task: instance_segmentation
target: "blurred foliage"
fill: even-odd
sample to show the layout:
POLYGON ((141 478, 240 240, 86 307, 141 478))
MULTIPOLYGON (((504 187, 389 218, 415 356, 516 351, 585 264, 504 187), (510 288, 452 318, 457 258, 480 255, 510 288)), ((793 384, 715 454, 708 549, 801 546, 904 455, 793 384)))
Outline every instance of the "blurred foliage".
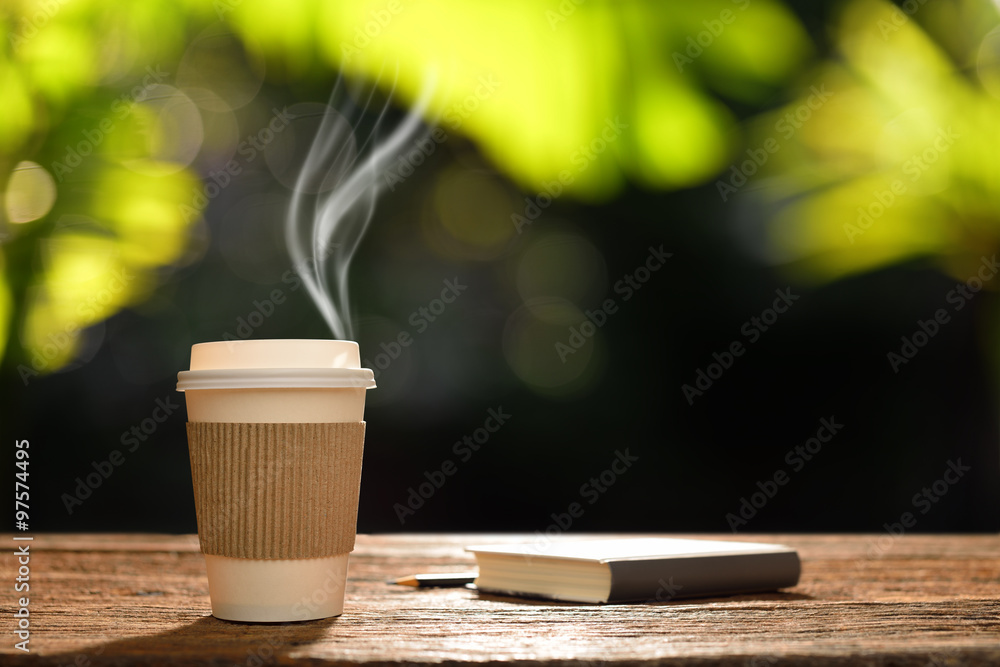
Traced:
POLYGON ((3 281, 0 285, 0 349, 14 347, 22 363, 18 367, 24 379, 62 367, 75 356, 83 329, 144 298, 155 285, 157 269, 180 260, 187 246, 195 216, 185 215, 180 205, 191 201, 199 190, 196 174, 171 160, 172 138, 166 131, 170 119, 160 104, 178 92, 167 84, 171 72, 158 69, 177 58, 183 48, 186 22, 196 20, 194 5, 187 9, 165 2, 106 3, 71 1, 5 2, 0 9, 0 22, 7 37, 0 52, 0 92, 4 101, 4 119, 0 126, 0 187, 3 191, 1 218, 3 281), (15 345, 7 346, 12 332, 15 345))
POLYGON ((787 262, 804 278, 826 280, 916 257, 930 257, 961 281, 975 275, 983 257, 995 254, 1000 238, 1000 159, 995 149, 1000 139, 1000 37, 996 8, 989 2, 905 3, 899 7, 877 0, 857 0, 846 5, 832 33, 838 56, 823 63, 809 78, 801 96, 760 120, 748 145, 758 147, 770 139, 779 146, 763 169, 761 196, 775 208, 765 211, 768 252, 774 261, 787 262), (822 87, 827 99, 809 107, 814 88, 822 87))
MULTIPOLYGON (((346 72, 375 76, 386 62, 400 62, 400 86, 409 100, 416 97, 430 71, 437 74, 436 110, 448 129, 460 129, 475 139, 485 153, 524 187, 543 192, 562 179, 573 194, 587 200, 603 199, 617 192, 627 176, 653 187, 691 186, 710 177, 724 165, 735 149, 732 113, 708 91, 758 103, 797 67, 808 50, 807 37, 788 11, 772 1, 646 2, 543 2, 518 0, 487 5, 449 0, 399 3, 327 3, 319 22, 324 56, 346 72), (612 125, 620 130, 620 139, 606 132, 612 125)), ((269 28, 255 11, 262 2, 245 2, 235 11, 245 13, 244 30, 255 39, 269 28)))
POLYGON ((797 69, 810 47, 794 16, 773 0, 713 0, 709 2, 544 2, 462 3, 455 0, 347 2, 241 0, 187 1, 8 0, 0 10, 0 21, 8 38, 0 54, 0 83, 5 109, 0 131, 0 185, 3 189, 3 280, 0 284, 0 348, 15 353, 23 378, 60 368, 74 357, 83 330, 149 295, 167 267, 197 259, 188 242, 214 187, 195 180, 232 154, 236 108, 254 108, 263 79, 277 85, 330 80, 332 69, 374 80, 388 63, 398 63, 398 93, 409 103, 432 77, 435 83, 433 117, 448 129, 470 135, 507 174, 526 188, 597 200, 614 195, 628 177, 657 189, 687 186, 707 180, 727 162, 740 142, 733 114, 717 95, 742 104, 763 102, 797 69))

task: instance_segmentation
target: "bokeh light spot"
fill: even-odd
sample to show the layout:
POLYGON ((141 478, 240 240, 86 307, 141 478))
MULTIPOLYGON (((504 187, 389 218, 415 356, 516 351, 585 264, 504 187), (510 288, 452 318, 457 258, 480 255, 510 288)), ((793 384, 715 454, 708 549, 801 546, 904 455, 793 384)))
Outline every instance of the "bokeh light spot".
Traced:
POLYGON ((246 37, 238 38, 221 22, 206 29, 193 40, 180 62, 176 79, 178 86, 204 88, 214 92, 215 96, 200 97, 198 103, 210 111, 222 111, 240 108, 252 101, 260 90, 263 80, 263 63, 251 55, 245 45, 246 37))
POLYGON ((181 91, 199 108, 203 130, 203 139, 201 149, 196 159, 192 164, 201 173, 208 173, 214 170, 226 169, 226 163, 235 156, 239 140, 239 124, 234 113, 213 92, 198 88, 188 88, 181 91), (221 110, 210 110, 204 107, 208 103, 221 110))
MULTIPOLYGON (((146 96, 136 104, 148 110, 149 114, 136 114, 137 119, 150 118, 150 123, 144 123, 140 136, 146 140, 145 156, 157 163, 153 174, 162 175, 165 166, 169 166, 168 171, 180 171, 192 162, 200 150, 204 137, 204 130, 199 109, 187 95, 171 86, 156 85, 149 88, 146 96)), ((127 160, 124 164, 131 169, 147 174, 147 159, 127 160)))
POLYGON ((16 165, 10 177, 4 199, 5 208, 8 219, 14 223, 24 223, 39 219, 50 211, 56 199, 56 186, 53 178, 41 165, 30 161, 22 161, 16 165))
POLYGON ((335 187, 348 168, 358 157, 357 140, 347 119, 331 107, 322 103, 299 103, 286 108, 283 113, 290 119, 288 125, 274 135, 264 148, 264 156, 268 167, 277 180, 288 189, 298 188, 310 194, 330 191, 335 187), (328 123, 328 131, 338 139, 339 147, 335 161, 321 169, 307 170, 301 184, 298 180, 308 160, 308 156, 323 122, 328 123))
POLYGON ((450 256, 484 260, 496 258, 506 247, 515 232, 510 217, 513 206, 512 198, 497 179, 486 173, 453 168, 445 171, 439 178, 433 194, 434 215, 425 220, 430 228, 429 232, 448 247, 450 256))
POLYGON ((521 297, 526 302, 539 297, 555 297, 580 305, 597 300, 606 288, 606 265, 603 255, 592 243, 581 235, 573 232, 551 232, 543 234, 527 248, 521 257, 517 268, 516 283, 521 297))
POLYGON ((593 388, 598 377, 600 351, 602 345, 601 334, 572 303, 561 299, 550 298, 533 300, 513 312, 506 322, 503 337, 503 351, 508 364, 513 371, 529 388, 542 395, 567 397, 585 394, 593 388), (574 331, 578 332, 580 338, 574 337, 574 331))

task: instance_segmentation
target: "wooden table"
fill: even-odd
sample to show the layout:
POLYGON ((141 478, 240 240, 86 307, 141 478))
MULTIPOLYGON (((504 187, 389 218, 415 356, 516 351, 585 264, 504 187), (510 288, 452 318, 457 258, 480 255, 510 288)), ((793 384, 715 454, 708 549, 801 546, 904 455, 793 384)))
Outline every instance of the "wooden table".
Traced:
MULTIPOLYGON (((415 589, 385 584, 387 579, 412 573, 468 569, 474 560, 462 550, 465 544, 517 539, 513 536, 435 534, 360 536, 352 559, 345 614, 340 618, 289 624, 234 624, 211 617, 205 568, 195 535, 37 535, 30 544, 30 654, 14 649, 11 591, 17 567, 13 546, 5 550, 5 586, 0 663, 60 665, 236 665, 289 664, 383 665, 405 663, 521 662, 542 665, 718 664, 756 666, 787 664, 944 665, 1000 665, 1000 536, 756 535, 738 539, 782 542, 798 549, 803 561, 801 585, 780 593, 652 604, 599 606, 534 602, 487 596, 465 589, 415 589)), ((23 544, 3 535, 7 545, 23 544)))

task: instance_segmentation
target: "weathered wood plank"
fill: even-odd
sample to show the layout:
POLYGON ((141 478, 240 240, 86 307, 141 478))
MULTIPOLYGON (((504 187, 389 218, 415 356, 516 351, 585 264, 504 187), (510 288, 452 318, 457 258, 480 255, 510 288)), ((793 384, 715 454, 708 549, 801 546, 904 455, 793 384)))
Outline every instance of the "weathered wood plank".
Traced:
MULTIPOLYGON (((468 568, 475 560, 462 551, 465 544, 533 538, 507 535, 410 535, 360 536, 352 560, 345 615, 339 618, 305 623, 255 625, 230 623, 211 618, 204 564, 194 536, 136 535, 39 535, 31 545, 31 654, 14 651, 11 617, 6 614, 0 663, 51 665, 242 665, 306 663, 335 665, 419 663, 510 662, 586 667, 590 663, 695 665, 855 664, 886 665, 1000 664, 1000 536, 853 536, 771 535, 703 537, 781 542, 796 547, 804 560, 801 585, 782 593, 657 604, 594 606, 533 602, 486 596, 464 589, 416 589, 386 585, 385 580, 406 574, 468 568)), ((5 550, 4 571, 12 583, 16 566, 12 548, 5 550)))

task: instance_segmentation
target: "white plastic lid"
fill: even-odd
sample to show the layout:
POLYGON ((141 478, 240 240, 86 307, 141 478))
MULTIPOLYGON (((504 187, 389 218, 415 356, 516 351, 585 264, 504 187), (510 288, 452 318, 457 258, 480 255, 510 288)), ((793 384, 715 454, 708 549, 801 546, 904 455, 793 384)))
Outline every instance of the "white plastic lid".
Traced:
POLYGON ((279 388, 356 388, 368 389, 376 387, 373 370, 360 368, 360 355, 357 343, 350 341, 298 339, 274 339, 266 340, 228 341, 203 343, 192 346, 191 370, 178 373, 177 390, 279 388))

